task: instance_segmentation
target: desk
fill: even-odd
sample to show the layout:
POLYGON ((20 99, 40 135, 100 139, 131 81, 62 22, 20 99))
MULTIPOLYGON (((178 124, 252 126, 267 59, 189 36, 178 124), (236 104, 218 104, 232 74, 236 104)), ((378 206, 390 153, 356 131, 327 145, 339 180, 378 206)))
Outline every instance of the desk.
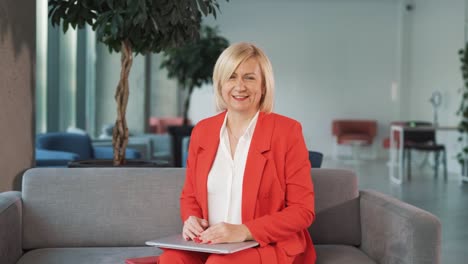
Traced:
MULTIPOLYGON (((390 159, 389 172, 391 181, 397 184, 402 184, 404 180, 405 174, 404 176, 403 159, 402 161, 404 146, 404 131, 443 131, 441 130, 450 131, 457 131, 457 126, 426 126, 414 127, 398 125, 391 125, 390 134, 390 159), (394 136, 394 132, 399 132, 399 142, 398 146, 394 136), (397 167, 397 174, 395 171, 395 167, 397 167)), ((468 177, 464 177, 462 176, 461 180, 468 180, 468 177)))

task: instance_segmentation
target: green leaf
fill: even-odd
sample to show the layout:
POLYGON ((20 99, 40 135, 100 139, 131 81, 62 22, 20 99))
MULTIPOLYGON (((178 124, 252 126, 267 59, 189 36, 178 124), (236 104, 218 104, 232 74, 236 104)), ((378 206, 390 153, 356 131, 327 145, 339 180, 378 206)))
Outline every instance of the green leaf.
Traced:
POLYGON ((110 8, 110 9, 114 9, 114 0, 107 0, 106 2, 110 8))
POLYGON ((208 9, 207 5, 206 5, 204 0, 197 0, 199 7, 203 13, 205 17, 206 16, 208 15, 208 9))
POLYGON ((216 9, 213 9, 212 12, 215 19, 217 19, 217 16, 216 9))
MULTIPOLYGON (((70 26, 81 28, 88 23, 96 33, 97 40, 108 46, 110 50, 119 52, 121 39, 130 39, 136 54, 143 54, 150 52, 158 52, 182 45, 198 38, 202 17, 213 13, 214 18, 218 16, 219 5, 216 0, 49 0, 49 10, 48 15, 52 26, 60 26, 64 32, 68 30, 70 26)), ((197 84, 194 80, 192 83, 197 84)))
POLYGON ((66 33, 67 32, 69 27, 69 23, 64 21, 63 26, 63 33, 66 33))

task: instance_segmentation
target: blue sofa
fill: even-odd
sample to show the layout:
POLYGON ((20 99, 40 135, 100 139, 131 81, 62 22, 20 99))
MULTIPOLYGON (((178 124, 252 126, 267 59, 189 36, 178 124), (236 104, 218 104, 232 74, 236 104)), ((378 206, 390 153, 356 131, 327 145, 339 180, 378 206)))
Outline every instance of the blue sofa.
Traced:
MULTIPOLYGON (((38 134, 36 138, 36 166, 40 167, 45 166, 60 166, 64 167, 67 166, 68 162, 77 160, 108 159, 113 159, 113 147, 93 147, 89 135, 61 132, 55 132, 53 133, 38 134)), ((127 148, 126 153, 126 159, 137 159, 141 157, 141 154, 135 150, 127 148)))
POLYGON ((59 151, 40 149, 36 148, 35 151, 36 163, 36 167, 62 167, 67 166, 68 162, 73 161, 75 161, 79 159, 79 155, 74 153, 69 152, 59 151))

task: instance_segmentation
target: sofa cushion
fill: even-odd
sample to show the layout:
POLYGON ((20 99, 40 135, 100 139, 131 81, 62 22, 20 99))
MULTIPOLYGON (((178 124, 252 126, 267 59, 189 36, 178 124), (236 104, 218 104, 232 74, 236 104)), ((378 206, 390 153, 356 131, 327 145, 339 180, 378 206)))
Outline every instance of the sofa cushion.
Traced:
POLYGON ((51 247, 143 246, 145 241, 180 232, 182 227, 179 210, 179 199, 185 176, 185 169, 163 168, 85 168, 81 169, 55 168, 29 169, 25 174, 23 181, 23 248, 28 249, 51 247))
POLYGON ((339 244, 355 246, 359 245, 361 241, 360 215, 359 202, 359 194, 357 176, 351 171, 331 169, 312 169, 312 177, 315 186, 319 186, 319 188, 315 188, 316 219, 309 229, 312 239, 315 244, 339 244))
POLYGON ((85 264, 83 263, 92 264, 111 264, 124 263, 125 259, 156 255, 163 253, 159 248, 151 247, 111 247, 109 248, 50 248, 34 250, 28 252, 21 258, 17 264, 85 264))
POLYGON ((357 248, 352 246, 338 245, 317 245, 315 246, 317 257, 316 264, 376 264, 376 262, 369 258, 367 255, 357 248))

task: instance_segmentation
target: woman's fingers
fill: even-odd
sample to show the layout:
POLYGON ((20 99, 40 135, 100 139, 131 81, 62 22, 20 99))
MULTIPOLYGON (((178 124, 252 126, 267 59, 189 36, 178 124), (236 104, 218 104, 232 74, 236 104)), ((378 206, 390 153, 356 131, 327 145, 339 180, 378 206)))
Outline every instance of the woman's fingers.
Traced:
POLYGON ((188 221, 187 226, 189 226, 192 231, 197 233, 198 236, 206 228, 203 228, 200 222, 201 222, 201 219, 195 217, 193 218, 189 218, 188 221))
POLYGON ((190 230, 198 235, 200 235, 198 234, 204 231, 204 230, 199 223, 195 221, 194 223, 194 221, 190 221, 186 224, 187 226, 190 230))
POLYGON ((230 236, 224 225, 222 223, 215 226, 209 228, 205 231, 202 233, 200 237, 204 244, 205 243, 213 243, 211 244, 219 243, 223 243, 230 242, 229 240, 230 236))
POLYGON ((214 244, 221 243, 238 242, 242 242, 251 239, 250 231, 248 229, 245 225, 222 223, 220 223, 210 227, 206 230, 201 233, 200 238, 202 241, 202 243, 210 243, 214 244))
POLYGON ((236 241, 235 235, 233 232, 233 226, 236 226, 231 224, 223 223, 219 223, 209 228, 203 232, 201 233, 200 238, 202 241, 202 243, 219 243, 234 242, 238 242, 240 241, 236 241))
POLYGON ((194 238, 199 236, 201 232, 202 232, 208 227, 208 223, 205 219, 201 219, 194 216, 190 216, 184 223, 183 231, 183 235, 188 237, 193 240, 194 238))
POLYGON ((196 237, 198 236, 190 230, 188 229, 184 229, 184 230, 183 234, 185 239, 187 240, 188 237, 191 241, 192 240, 196 237))
POLYGON ((200 219, 200 224, 203 228, 204 229, 208 228, 209 224, 208 226, 208 221, 204 219, 200 219))

